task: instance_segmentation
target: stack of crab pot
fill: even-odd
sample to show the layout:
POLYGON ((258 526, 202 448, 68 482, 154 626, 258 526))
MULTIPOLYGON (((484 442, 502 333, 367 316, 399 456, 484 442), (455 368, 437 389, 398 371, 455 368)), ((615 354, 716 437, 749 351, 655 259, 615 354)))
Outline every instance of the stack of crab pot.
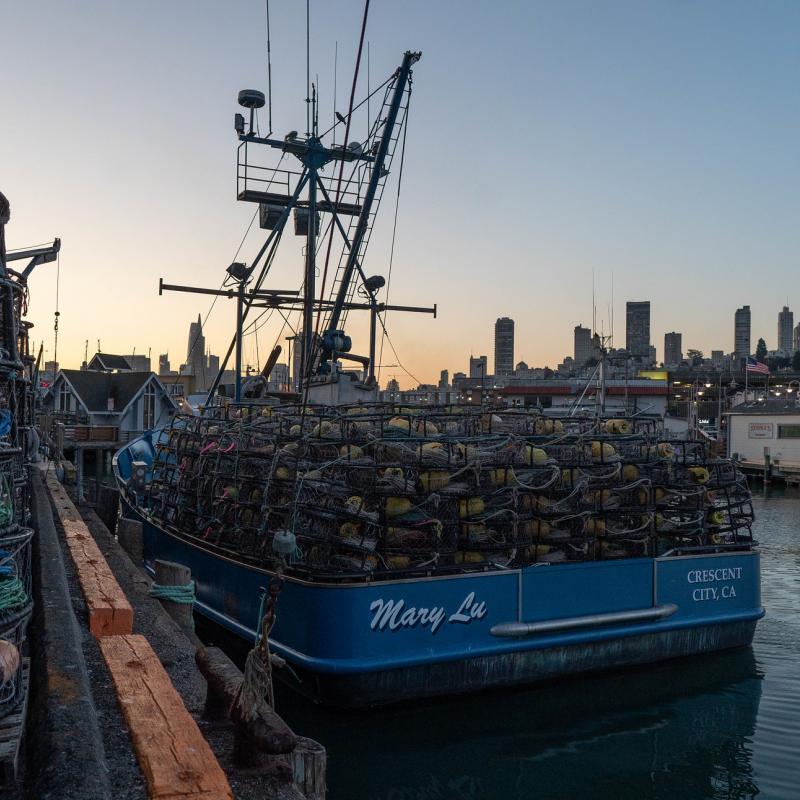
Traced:
POLYGON ((159 436, 146 505, 152 520, 209 548, 264 567, 274 563, 273 539, 278 532, 290 532, 297 546, 288 559, 290 572, 312 579, 378 579, 517 567, 543 562, 555 563, 655 556, 674 548, 750 542, 753 516, 747 482, 734 463, 714 457, 703 442, 669 440, 654 419, 547 418, 527 409, 505 409, 492 412, 463 406, 417 407, 386 404, 328 407, 229 405, 200 417, 178 416, 159 436))
POLYGON ((31 544, 32 536, 30 504, 29 444, 32 440, 33 408, 33 394, 32 385, 33 361, 28 350, 28 331, 31 325, 23 319, 27 303, 27 285, 23 277, 8 268, 0 278, 0 719, 17 709, 24 699, 23 669, 27 626, 32 614, 31 565, 31 544))

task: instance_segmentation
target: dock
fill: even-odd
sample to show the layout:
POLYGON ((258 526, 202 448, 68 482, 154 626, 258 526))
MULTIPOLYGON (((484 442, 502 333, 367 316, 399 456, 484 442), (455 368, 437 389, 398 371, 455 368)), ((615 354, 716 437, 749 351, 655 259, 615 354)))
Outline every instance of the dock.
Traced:
POLYGON ((35 615, 29 630, 30 654, 23 677, 32 685, 28 704, 0 724, 0 755, 8 753, 4 788, 14 799, 29 796, 67 800, 131 799, 186 800, 322 800, 325 790, 318 777, 324 768, 324 747, 292 735, 295 752, 265 757, 258 768, 236 764, 234 726, 225 711, 209 719, 209 688, 195 660, 202 643, 168 614, 161 602, 148 594, 153 581, 140 565, 135 564, 91 507, 75 505, 66 488, 57 479, 52 464, 40 464, 32 476, 32 503, 36 533, 34 551, 35 615), (315 774, 314 792, 308 795, 308 772, 315 774))

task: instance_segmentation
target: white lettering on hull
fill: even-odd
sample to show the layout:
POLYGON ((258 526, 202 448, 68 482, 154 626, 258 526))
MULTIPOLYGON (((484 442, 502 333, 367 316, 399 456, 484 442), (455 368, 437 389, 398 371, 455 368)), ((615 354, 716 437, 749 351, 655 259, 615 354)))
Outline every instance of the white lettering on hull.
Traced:
POLYGON ((687 583, 695 585, 700 584, 717 583, 727 581, 720 586, 698 586, 692 590, 692 599, 696 602, 715 601, 737 597, 734 585, 730 581, 742 580, 742 567, 726 567, 713 569, 692 570, 687 573, 687 583))
POLYGON ((404 600, 391 600, 377 599, 372 602, 369 608, 373 615, 370 627, 373 631, 389 630, 394 631, 402 628, 429 627, 431 633, 435 634, 445 622, 452 623, 468 624, 475 620, 483 619, 487 612, 485 603, 477 600, 474 592, 470 592, 461 603, 456 611, 449 615, 444 608, 439 606, 421 607, 407 606, 404 600))

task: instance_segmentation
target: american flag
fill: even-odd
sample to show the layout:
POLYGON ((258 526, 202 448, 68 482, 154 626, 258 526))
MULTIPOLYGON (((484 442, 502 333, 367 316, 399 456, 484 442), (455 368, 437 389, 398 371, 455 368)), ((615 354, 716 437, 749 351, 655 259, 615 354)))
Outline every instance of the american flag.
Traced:
POLYGON ((752 357, 747 357, 746 364, 746 371, 749 372, 768 375, 770 371, 768 366, 752 357))

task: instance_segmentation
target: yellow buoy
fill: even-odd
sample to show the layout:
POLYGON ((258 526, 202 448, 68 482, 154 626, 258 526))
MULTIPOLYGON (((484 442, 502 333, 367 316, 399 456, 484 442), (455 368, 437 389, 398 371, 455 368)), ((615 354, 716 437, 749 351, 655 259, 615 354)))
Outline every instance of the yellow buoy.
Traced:
POLYGON ((463 519, 464 518, 480 514, 484 512, 485 508, 485 501, 480 497, 474 497, 466 499, 459 499, 459 517, 463 519))
POLYGON ((590 445, 591 449, 591 455, 594 460, 606 460, 616 455, 616 450, 613 445, 607 442, 592 441, 590 445))
POLYGON ((698 484, 702 485, 708 482, 710 478, 710 474, 708 469, 702 466, 690 466, 687 470, 693 481, 698 484))
POLYGON ((412 507, 412 503, 409 498, 397 497, 387 497, 385 504, 386 516, 390 518, 403 515, 409 512, 412 507))
POLYGON ((623 480, 627 483, 631 483, 639 478, 639 470, 637 466, 633 464, 625 464, 622 469, 622 476, 623 480))
POLYGON ((437 491, 447 486, 450 481, 450 476, 448 472, 439 470, 437 471, 423 472, 419 474, 419 484, 423 491, 430 492, 437 491))

